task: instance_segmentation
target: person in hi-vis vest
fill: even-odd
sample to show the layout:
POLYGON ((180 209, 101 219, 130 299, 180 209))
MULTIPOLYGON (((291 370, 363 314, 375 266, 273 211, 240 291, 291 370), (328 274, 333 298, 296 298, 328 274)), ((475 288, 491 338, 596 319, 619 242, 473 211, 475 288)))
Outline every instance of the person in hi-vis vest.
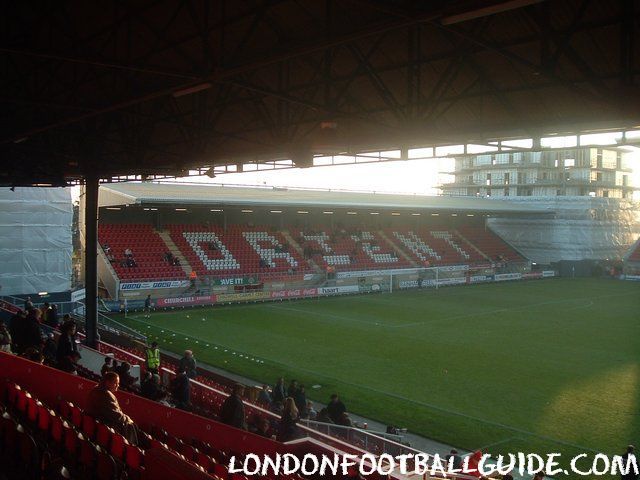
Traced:
POLYGON ((160 353, 157 342, 152 342, 151 347, 146 349, 146 365, 147 371, 151 372, 155 374, 159 374, 160 360, 160 353))

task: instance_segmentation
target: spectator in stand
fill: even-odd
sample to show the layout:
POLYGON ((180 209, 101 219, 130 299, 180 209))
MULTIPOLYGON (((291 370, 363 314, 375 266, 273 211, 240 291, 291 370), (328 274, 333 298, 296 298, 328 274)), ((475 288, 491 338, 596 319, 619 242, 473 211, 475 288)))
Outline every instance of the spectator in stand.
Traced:
POLYGON ((244 404, 242 398, 244 391, 244 387, 240 384, 235 384, 231 395, 226 399, 221 408, 220 417, 220 421, 224 423, 246 431, 247 426, 246 425, 244 404))
POLYGON ((293 397, 300 418, 307 418, 307 413, 306 409, 307 403, 305 389, 304 385, 300 385, 296 391, 293 397))
POLYGON ((122 362, 115 372, 119 375, 121 384, 123 389, 128 390, 135 390, 136 388, 135 384, 138 380, 130 374, 131 366, 128 362, 122 362))
POLYGON ((59 320, 57 304, 56 306, 54 303, 48 311, 47 317, 44 319, 44 323, 54 329, 59 327, 59 320))
POLYGON ((628 473, 625 475, 621 475, 621 480, 636 480, 640 477, 634 470, 634 465, 637 461, 635 453, 635 447, 632 445, 628 445, 625 453, 622 457, 623 465, 625 468, 629 463, 630 468, 628 473))
POLYGON ((189 276, 191 287, 195 287, 196 286, 196 282, 198 277, 196 271, 194 270, 192 270, 189 276))
POLYGON ((77 368, 78 370, 78 361, 82 358, 79 352, 75 351, 69 355, 62 358, 58 364, 58 368, 63 371, 74 375, 78 375, 77 368))
POLYGON ((177 374, 172 383, 171 387, 172 399, 176 407, 176 408, 187 411, 191 411, 190 396, 190 386, 189 379, 184 372, 182 372, 177 374))
POLYGON ((258 403, 264 404, 267 405, 271 405, 272 401, 271 394, 270 394, 268 385, 264 384, 258 395, 257 399, 258 403))
POLYGON ((35 348, 38 352, 41 349, 43 336, 39 320, 40 316, 40 311, 36 309, 32 309, 28 314, 25 320, 24 326, 23 337, 19 341, 20 349, 18 353, 23 352, 30 348, 35 348))
POLYGON ((104 377, 104 376, 107 372, 114 371, 113 368, 113 358, 109 356, 105 356, 103 366, 102 364, 101 371, 101 376, 104 377))
POLYGON ((45 341, 42 352, 44 357, 44 363, 49 366, 55 366, 56 362, 57 352, 57 344, 53 333, 49 333, 45 341))
POLYGON ((196 361, 191 350, 185 350, 184 355, 180 360, 178 370, 180 372, 185 372, 188 378, 194 379, 197 375, 196 361))
POLYGON ((343 412, 338 422, 335 422, 339 425, 343 426, 350 427, 354 426, 354 424, 347 412, 343 412))
POLYGON ((140 394, 144 397, 148 399, 156 401, 160 398, 161 394, 160 380, 158 375, 155 375, 150 372, 146 372, 144 377, 141 383, 140 394))
POLYGON ((315 409, 312 401, 308 400, 306 406, 307 418, 310 420, 316 420, 318 413, 315 409))
POLYGON ((132 258, 133 256, 132 250, 130 248, 126 248, 124 251, 124 254, 126 258, 132 258))
POLYGON ((298 384, 297 380, 292 380, 289 385, 289 386, 287 390, 287 397, 294 397, 298 389, 298 384))
POLYGON ((12 341, 11 335, 6 326, 3 320, 0 320, 0 351, 7 353, 12 353, 11 347, 12 341))
POLYGON ((25 327, 26 321, 26 311, 20 310, 10 319, 9 328, 9 332, 12 338, 12 352, 19 354, 20 352, 18 344, 20 339, 22 339, 25 327))
POLYGON ((329 423, 333 423, 333 421, 329 415, 329 410, 327 410, 327 407, 325 407, 317 413, 319 414, 316 417, 316 422, 329 423))
POLYGON ((281 442, 285 442, 297 438, 298 432, 297 423, 299 419, 299 413, 294 400, 291 396, 285 399, 284 408, 279 425, 277 439, 281 442))
POLYGON ((271 425, 268 419, 261 417, 257 419, 255 427, 252 432, 256 434, 266 438, 272 438, 271 429, 271 425))
POLYGON ((106 242, 103 246, 103 250, 107 256, 110 252, 111 254, 111 249, 109 245, 106 242))
POLYGON ((73 321, 68 321, 62 325, 60 337, 58 339, 58 343, 56 355, 56 361, 59 365, 63 363, 66 357, 68 357, 72 354, 78 352, 75 336, 76 334, 76 323, 73 321))
POLYGON ((155 374, 159 374, 160 360, 160 353, 157 342, 152 342, 151 346, 145 350, 146 358, 146 369, 151 372, 155 374))
POLYGON ((20 356, 34 362, 42 364, 44 359, 43 355, 42 354, 38 348, 32 347, 28 347, 20 356))
POLYGON ((32 302, 31 297, 27 297, 25 301, 25 308, 24 306, 25 311, 29 312, 30 310, 34 309, 34 306, 32 302))
POLYGON ((458 453, 457 449, 452 449, 447 457, 446 456, 447 465, 449 465, 454 469, 461 469, 463 463, 462 458, 458 453))
POLYGON ((114 394, 117 392, 119 385, 119 376, 114 372, 107 372, 98 385, 92 389, 88 396, 86 414, 100 421, 113 428, 125 437, 132 445, 138 445, 138 440, 137 429, 134 421, 121 410, 119 403, 114 394))
POLYGON ((339 424, 342 419, 342 415, 347 411, 346 407, 337 394, 332 394, 330 398, 330 402, 327 406, 328 415, 334 423, 339 424))
POLYGON ((284 378, 280 377, 277 382, 274 386, 272 392, 272 402, 274 403, 278 402, 283 403, 286 396, 285 388, 284 383, 284 378))
POLYGON ((40 320, 42 324, 48 325, 49 320, 49 316, 51 312, 51 305, 47 302, 46 301, 40 309, 41 311, 41 315, 40 320))

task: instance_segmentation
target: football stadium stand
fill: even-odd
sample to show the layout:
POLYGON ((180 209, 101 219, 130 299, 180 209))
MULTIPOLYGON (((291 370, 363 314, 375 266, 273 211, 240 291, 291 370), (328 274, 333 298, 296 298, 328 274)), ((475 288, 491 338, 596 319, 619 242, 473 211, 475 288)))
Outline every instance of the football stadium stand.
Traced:
MULTIPOLYGON (((314 227, 301 229, 293 227, 286 230, 296 244, 292 245, 285 239, 285 232, 268 226, 230 225, 226 227, 182 224, 166 225, 173 241, 198 277, 231 275, 242 276, 254 275, 259 278, 286 279, 299 278, 301 273, 313 271, 311 262, 325 270, 344 271, 364 271, 461 264, 479 265, 498 260, 517 262, 526 261, 521 255, 492 232, 481 227, 463 226, 456 229, 444 226, 423 227, 414 229, 405 228, 367 229, 314 227)), ((169 265, 161 256, 169 249, 151 225, 105 224, 100 227, 100 241, 103 247, 107 246, 118 255, 112 264, 121 280, 165 280, 186 278, 182 267, 169 265), (132 249, 137 266, 128 267, 123 253, 126 248, 132 249)))
POLYGON ((186 278, 185 273, 180 266, 171 265, 162 258, 167 249, 166 245, 150 224, 100 224, 98 232, 99 241, 104 250, 108 248, 113 256, 112 266, 121 280, 169 280, 186 278), (128 265, 125 253, 127 249, 131 250, 133 263, 128 265))

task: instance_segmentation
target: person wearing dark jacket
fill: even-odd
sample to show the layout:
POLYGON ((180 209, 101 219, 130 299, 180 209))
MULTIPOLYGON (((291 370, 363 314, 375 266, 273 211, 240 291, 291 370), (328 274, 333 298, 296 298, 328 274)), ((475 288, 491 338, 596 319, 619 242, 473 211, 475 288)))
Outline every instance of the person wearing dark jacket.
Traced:
POLYGON ((54 303, 48 310, 47 313, 46 318, 43 319, 43 322, 47 325, 55 329, 59 327, 59 320, 57 307, 54 303))
POLYGON ((307 418, 307 401, 306 396, 305 389, 304 385, 300 385, 294 395, 293 398, 300 418, 307 418))
POLYGON ((40 311, 36 309, 30 311, 26 318, 25 317, 23 336, 20 340, 20 354, 30 348, 33 348, 39 351, 41 347, 43 334, 41 328, 39 320, 40 315, 40 311))
POLYGON ((328 409, 325 407, 320 410, 320 411, 316 417, 315 421, 319 422, 332 424, 334 423, 330 416, 329 417, 328 409))
POLYGON ((78 351, 77 345, 75 341, 76 325, 72 320, 63 324, 61 328, 61 333, 58 339, 58 345, 56 355, 56 360, 59 364, 62 363, 64 358, 69 356, 73 353, 77 353, 78 351))
POLYGON ((332 394, 330 398, 330 402, 327 406, 328 416, 332 419, 333 423, 339 424, 343 418, 343 414, 347 411, 346 407, 337 394, 332 394))
POLYGON ((621 475, 621 480, 636 480, 640 478, 636 470, 634 470, 634 464, 637 460, 635 454, 635 447, 632 445, 628 445, 625 453, 622 457, 622 462, 623 468, 626 468, 628 461, 629 463, 629 472, 625 475, 621 475))
POLYGON ((289 386, 287 390, 287 397, 291 397, 293 398, 295 394, 298 389, 298 384, 297 380, 292 380, 289 385, 289 386))
POLYGON ((188 411, 191 409, 190 398, 190 388, 189 379, 183 371, 177 375, 173 381, 171 387, 172 400, 177 408, 188 411))
POLYGON ((12 338, 12 351, 18 354, 22 353, 20 345, 23 339, 25 327, 26 311, 20 310, 11 318, 8 326, 10 334, 12 338))
POLYGON ((55 366, 57 353, 57 345, 53 333, 49 333, 43 347, 42 353, 44 357, 45 364, 49 366, 55 366))
POLYGON ((244 405, 242 398, 242 394, 244 393, 244 386, 237 384, 234 385, 232 394, 227 398, 221 408, 220 417, 220 421, 224 423, 240 429, 247 430, 244 405))
POLYGON ((283 403, 286 397, 284 382, 284 378, 280 377, 277 382, 274 386, 272 392, 272 403, 279 403, 277 402, 283 403))
POLYGON ((179 363, 178 372, 185 372, 190 379, 197 377, 196 361, 191 350, 186 350, 183 357, 181 358, 179 363))

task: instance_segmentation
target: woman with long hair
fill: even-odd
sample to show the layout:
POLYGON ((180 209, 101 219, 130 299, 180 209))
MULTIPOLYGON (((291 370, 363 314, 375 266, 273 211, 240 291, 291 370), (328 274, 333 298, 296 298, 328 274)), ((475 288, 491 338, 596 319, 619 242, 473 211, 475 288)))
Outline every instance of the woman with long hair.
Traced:
POLYGON ((284 407, 278 430, 278 435, 277 439, 282 442, 288 441, 297 438, 298 434, 297 423, 299 419, 299 412, 294 400, 292 397, 287 397, 284 402, 284 407))

